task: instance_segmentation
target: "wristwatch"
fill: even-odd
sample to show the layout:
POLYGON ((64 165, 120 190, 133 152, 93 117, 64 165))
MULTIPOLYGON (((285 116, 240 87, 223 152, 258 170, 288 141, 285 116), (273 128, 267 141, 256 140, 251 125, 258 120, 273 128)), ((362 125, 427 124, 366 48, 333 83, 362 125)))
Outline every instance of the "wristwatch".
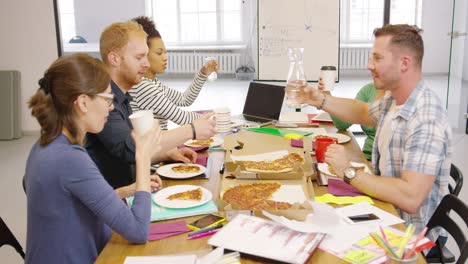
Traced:
POLYGON ((344 171, 344 180, 347 184, 351 184, 351 181, 355 178, 357 173, 357 169, 353 167, 346 167, 344 171))

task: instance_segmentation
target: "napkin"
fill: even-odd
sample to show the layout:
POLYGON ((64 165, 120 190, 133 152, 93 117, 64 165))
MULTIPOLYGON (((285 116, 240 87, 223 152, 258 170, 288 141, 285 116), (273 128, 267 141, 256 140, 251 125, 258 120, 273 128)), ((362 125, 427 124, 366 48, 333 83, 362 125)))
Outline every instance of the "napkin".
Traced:
POLYGON ((328 178, 328 193, 329 193, 336 196, 356 196, 363 195, 363 193, 361 192, 353 186, 344 182, 344 181, 338 179, 328 178))
POLYGON ((207 146, 194 147, 188 146, 182 145, 184 146, 180 146, 177 148, 181 149, 179 148, 189 148, 196 152, 200 152, 208 150, 209 147, 207 146))
POLYGON ((197 158, 196 162, 195 163, 205 167, 207 167, 208 157, 208 155, 199 155, 197 158))
POLYGON ((187 226, 186 222, 181 220, 181 221, 172 222, 168 223, 161 223, 151 224, 149 230, 149 235, 148 239, 149 241, 158 240, 176 235, 184 233, 191 231, 187 226))

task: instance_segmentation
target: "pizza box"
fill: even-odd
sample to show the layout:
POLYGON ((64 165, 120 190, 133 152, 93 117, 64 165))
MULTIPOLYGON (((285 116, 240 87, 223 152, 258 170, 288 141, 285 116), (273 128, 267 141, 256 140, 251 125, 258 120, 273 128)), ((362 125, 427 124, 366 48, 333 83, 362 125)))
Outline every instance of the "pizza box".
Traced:
MULTIPOLYGON (((312 209, 310 205, 306 200, 314 200, 314 192, 311 178, 305 176, 299 179, 292 175, 289 180, 285 174, 282 179, 266 180, 261 180, 262 184, 269 181, 274 182, 278 182, 281 184, 281 188, 274 194, 271 200, 286 202, 293 204, 292 208, 285 210, 267 210, 267 211, 277 215, 284 216, 291 219, 300 220, 304 220, 306 215, 312 212, 312 209)), ((225 190, 231 187, 241 184, 245 184, 259 182, 259 180, 247 179, 233 179, 225 176, 229 176, 230 175, 225 172, 221 181, 220 182, 220 191, 219 197, 216 198, 219 211, 224 211, 228 220, 238 214, 245 214, 261 216, 261 210, 257 211, 253 210, 246 210, 240 209, 222 200, 222 196, 225 190)))
POLYGON ((300 148, 291 147, 290 140, 280 137, 272 135, 252 132, 248 131, 242 131, 235 134, 229 135, 224 138, 224 148, 226 149, 225 162, 225 170, 238 179, 300 179, 305 176, 311 177, 315 177, 315 176, 312 166, 313 162, 308 150, 300 148), (232 157, 238 157, 262 154, 263 155, 267 155, 270 153, 276 153, 282 151, 286 154, 291 153, 297 153, 304 157, 304 164, 294 166, 293 171, 279 173, 271 172, 252 172, 246 171, 244 166, 241 162, 237 162, 232 157))

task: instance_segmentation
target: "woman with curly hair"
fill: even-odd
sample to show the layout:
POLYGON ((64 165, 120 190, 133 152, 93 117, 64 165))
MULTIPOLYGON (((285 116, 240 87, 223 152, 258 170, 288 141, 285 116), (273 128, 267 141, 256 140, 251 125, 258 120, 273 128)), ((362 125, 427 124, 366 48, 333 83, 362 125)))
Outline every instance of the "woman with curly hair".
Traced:
POLYGON ((167 119, 179 125, 189 124, 202 116, 197 113, 183 110, 181 107, 190 106, 195 100, 199 94, 203 85, 211 73, 217 71, 217 63, 213 59, 205 64, 196 75, 192 83, 183 93, 170 88, 161 82, 156 76, 165 72, 168 63, 166 49, 163 40, 154 23, 147 17, 141 16, 133 19, 135 21, 142 26, 147 35, 147 43, 149 48, 148 57, 150 66, 141 83, 131 89, 129 92, 133 99, 131 106, 133 111, 144 110, 153 110, 154 118, 158 119, 163 130, 167 130, 167 119))

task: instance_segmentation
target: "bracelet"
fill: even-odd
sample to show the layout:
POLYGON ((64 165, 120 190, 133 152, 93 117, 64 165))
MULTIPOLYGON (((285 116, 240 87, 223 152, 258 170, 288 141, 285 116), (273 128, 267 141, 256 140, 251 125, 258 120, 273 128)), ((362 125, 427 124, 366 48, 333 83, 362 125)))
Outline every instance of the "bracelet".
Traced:
POLYGON ((192 139, 195 140, 196 138, 196 132, 195 127, 193 123, 190 123, 192 130, 192 139))
POLYGON ((318 110, 322 110, 323 107, 326 101, 326 94, 323 94, 323 98, 321 103, 319 107, 317 107, 318 110))

